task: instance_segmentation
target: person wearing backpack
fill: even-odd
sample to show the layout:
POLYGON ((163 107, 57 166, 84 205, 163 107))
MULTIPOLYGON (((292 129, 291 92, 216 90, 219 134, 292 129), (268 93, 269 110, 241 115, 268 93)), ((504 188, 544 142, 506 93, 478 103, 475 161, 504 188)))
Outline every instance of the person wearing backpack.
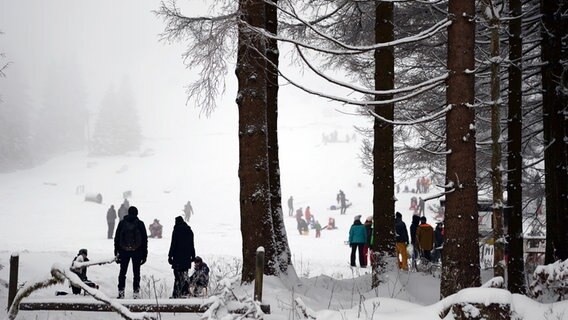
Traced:
POLYGON ((114 253, 116 257, 116 262, 120 264, 120 270, 118 280, 118 299, 124 298, 124 293, 127 271, 130 260, 132 260, 133 270, 133 298, 136 299, 140 298, 140 266, 146 262, 148 251, 148 239, 144 223, 138 219, 138 211, 136 207, 132 206, 128 210, 128 215, 118 224, 115 235, 114 242, 114 253))

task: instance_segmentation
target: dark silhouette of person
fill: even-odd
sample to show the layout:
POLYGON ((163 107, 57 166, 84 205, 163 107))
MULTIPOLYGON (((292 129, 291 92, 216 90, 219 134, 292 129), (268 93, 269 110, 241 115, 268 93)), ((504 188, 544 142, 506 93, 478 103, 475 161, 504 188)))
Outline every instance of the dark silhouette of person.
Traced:
POLYGON ((188 271, 191 267, 191 263, 195 258, 194 235, 192 229, 184 220, 181 216, 175 217, 175 223, 168 255, 168 262, 172 267, 174 275, 174 285, 172 298, 177 298, 189 296, 189 282, 188 271))
POLYGON ((117 219, 117 214, 114 208, 114 205, 110 205, 112 206, 108 209, 106 218, 108 227, 107 236, 108 239, 112 239, 113 237, 115 223, 116 217, 117 219))
POLYGON ((127 270, 130 260, 132 260, 133 278, 133 297, 136 299, 140 298, 140 267, 146 262, 148 251, 148 239, 144 223, 138 219, 138 209, 132 205, 128 210, 128 215, 118 224, 115 235, 114 242, 114 253, 116 257, 116 262, 120 264, 120 270, 118 280, 118 299, 124 298, 124 294, 127 270))
POLYGON ((293 216, 294 210, 293 202, 293 198, 291 195, 290 198, 288 200, 289 216, 293 216))

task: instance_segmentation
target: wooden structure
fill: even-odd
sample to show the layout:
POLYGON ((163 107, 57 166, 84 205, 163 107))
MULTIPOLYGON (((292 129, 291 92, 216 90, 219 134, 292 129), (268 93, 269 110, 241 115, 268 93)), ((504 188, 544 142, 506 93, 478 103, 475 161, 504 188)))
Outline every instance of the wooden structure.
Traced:
MULTIPOLYGON (((202 313, 208 310, 209 306, 204 299, 192 298, 194 299, 157 299, 143 299, 129 300, 131 299, 122 300, 121 304, 133 312, 190 313, 202 313)), ((20 304, 20 311, 84 311, 111 312, 115 311, 108 304, 88 298, 73 299, 61 298, 54 298, 52 299, 28 299, 20 304)), ((236 302, 228 305, 228 309, 233 313, 239 314, 243 314, 247 311, 247 307, 243 304, 236 302)), ((266 314, 270 314, 270 306, 261 304, 261 310, 266 314)))

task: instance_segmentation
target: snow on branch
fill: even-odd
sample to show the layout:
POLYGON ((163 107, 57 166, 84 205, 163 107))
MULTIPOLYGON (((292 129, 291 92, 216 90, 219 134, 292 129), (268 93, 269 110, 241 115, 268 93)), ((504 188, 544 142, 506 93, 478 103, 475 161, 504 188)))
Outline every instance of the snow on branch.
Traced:
POLYGON ((452 105, 448 105, 439 111, 423 117, 417 119, 406 121, 397 121, 389 120, 377 114, 371 110, 368 110, 369 114, 382 121, 390 124, 397 125, 413 125, 421 123, 428 122, 435 120, 443 116, 452 109, 452 105))
POLYGON ((276 7, 280 11, 299 21, 315 33, 315 34, 337 46, 345 50, 337 50, 327 49, 289 38, 279 36, 269 32, 262 28, 254 27, 243 21, 239 22, 253 31, 271 39, 294 44, 316 51, 330 54, 341 55, 348 55, 359 54, 377 50, 377 49, 386 48, 419 41, 432 37, 452 24, 452 21, 446 18, 438 22, 432 26, 420 32, 415 35, 388 42, 374 44, 367 46, 354 46, 344 43, 325 33, 316 29, 312 24, 293 13, 277 5, 273 1, 265 0, 265 2, 276 7))
POLYGON ((364 106, 364 107, 385 105, 406 100, 416 96, 433 88, 442 84, 442 82, 435 82, 428 85, 423 86, 418 90, 410 94, 391 99, 385 100, 354 100, 332 95, 319 91, 314 90, 307 87, 296 82, 287 76, 270 61, 264 54, 254 47, 250 47, 249 49, 253 50, 263 57, 269 65, 270 64, 278 70, 278 74, 286 80, 292 85, 305 92, 313 95, 329 99, 335 101, 351 105, 364 106))
POLYGON ((73 261, 71 268, 72 269, 80 269, 84 267, 88 267, 96 265, 101 265, 108 264, 112 263, 116 261, 116 257, 114 257, 110 259, 98 260, 95 261, 91 260, 84 262, 73 261))
POLYGON ((542 296, 545 290, 549 290, 558 295, 559 301, 564 299, 568 293, 568 259, 564 261, 557 261, 554 263, 546 265, 541 265, 536 268, 533 275, 534 279, 529 286, 531 293, 536 297, 542 296))
POLYGON ((326 80, 331 83, 347 88, 359 93, 375 95, 391 95, 403 93, 415 90, 435 83, 440 84, 446 80, 450 75, 447 73, 442 75, 425 81, 418 84, 401 88, 389 90, 372 90, 365 88, 355 86, 348 83, 330 77, 326 75, 310 63, 298 45, 295 45, 296 50, 298 51, 299 55, 306 65, 315 73, 322 78, 326 80))

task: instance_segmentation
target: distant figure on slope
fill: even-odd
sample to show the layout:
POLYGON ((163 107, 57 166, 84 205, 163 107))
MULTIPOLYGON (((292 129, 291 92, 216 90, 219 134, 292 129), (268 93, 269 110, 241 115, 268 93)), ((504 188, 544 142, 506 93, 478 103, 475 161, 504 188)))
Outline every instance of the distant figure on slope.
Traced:
POLYGON ((342 215, 346 213, 347 205, 346 201, 347 203, 346 197, 343 191, 339 189, 339 193, 338 193, 336 198, 341 210, 340 213, 342 215))
POLYGON ((349 244, 351 248, 350 263, 352 267, 356 266, 355 258, 356 256, 356 251, 358 251, 359 257, 359 261, 360 267, 365 268, 366 266, 366 260, 363 254, 363 248, 367 240, 366 235, 367 232, 365 226, 360 222, 361 215, 356 215, 354 218, 354 222, 351 227, 349 233, 349 244))
POLYGON ((419 196, 418 205, 418 215, 420 216, 424 216, 425 214, 425 201, 420 197, 419 196))
POLYGON ((195 297, 202 295, 204 289, 208 286, 209 280, 209 269, 206 263, 204 263, 201 257, 197 256, 194 261, 194 271, 189 279, 190 291, 191 295, 195 297))
POLYGON ((107 232, 107 238, 112 240, 113 236, 115 224, 115 221, 117 217, 117 214, 114 208, 114 205, 111 205, 107 212, 107 217, 106 215, 108 229, 107 232))
MULTIPOLYGON (((87 253, 88 255, 87 249, 80 249, 77 255, 74 259, 71 266, 71 271, 77 275, 83 283, 90 287, 97 289, 99 288, 98 285, 87 279, 87 267, 78 265, 84 262, 88 262, 87 253)), ((77 286, 71 285, 73 295, 74 294, 81 294, 81 287, 77 286)))
POLYGON ((396 212, 395 216, 396 248, 398 263, 400 269, 404 270, 408 270, 408 259, 407 246, 409 241, 407 229, 405 224, 402 219, 402 215, 400 212, 396 212))
POLYGON ((184 220, 181 216, 175 217, 175 225, 172 234, 172 238, 168 256, 168 262, 172 267, 174 274, 174 287, 172 297, 177 298, 183 297, 189 295, 189 284, 188 271, 191 267, 191 263, 195 258, 194 235, 192 229, 184 220))
POLYGON ((188 201, 185 205, 183 211, 185 215, 185 221, 188 223, 191 217, 194 213, 192 206, 190 201, 188 201))
POLYGON ((123 299, 125 294, 126 276, 130 260, 132 260, 133 278, 133 297, 136 299, 140 298, 140 267, 146 262, 148 251, 148 239, 144 223, 138 219, 138 209, 132 205, 128 210, 128 215, 121 221, 120 221, 116 230, 114 241, 114 253, 117 258, 116 262, 120 264, 120 270, 118 280, 118 299, 123 299))
POLYGON ((302 218, 300 218, 297 223, 297 227, 300 235, 306 235, 309 233, 308 226, 307 222, 302 218))
POLYGON ((320 221, 315 221, 314 227, 315 229, 315 236, 316 238, 320 238, 321 237, 321 233, 322 227, 320 223, 318 222, 320 221))
POLYGON ((335 224, 335 219, 332 217, 331 216, 328 220, 328 225, 327 223, 326 229, 329 230, 337 229, 336 225, 335 224))
POLYGON ((128 212, 129 207, 130 209, 130 204, 127 198, 124 198, 123 204, 125 207, 128 212))
POLYGON ((163 226, 160 224, 158 219, 154 219, 153 223, 149 225, 150 237, 151 238, 157 238, 161 239, 162 238, 162 234, 163 226))
POLYGON ((119 207, 118 212, 118 214, 119 222, 123 220, 124 218, 128 213, 128 209, 129 208, 125 207, 124 203, 119 207))
POLYGON ((293 198, 291 195, 287 202, 289 211, 288 212, 290 217, 293 216, 294 212, 293 198))
POLYGON ((432 261, 431 252, 433 248, 434 240, 434 233, 433 229, 431 225, 427 224, 427 220, 425 216, 420 217, 420 224, 417 229, 416 234, 416 239, 423 257, 429 261, 432 261))
POLYGON ((310 206, 307 206, 304 213, 305 219, 308 225, 310 225, 312 224, 313 216, 311 213, 310 206))

